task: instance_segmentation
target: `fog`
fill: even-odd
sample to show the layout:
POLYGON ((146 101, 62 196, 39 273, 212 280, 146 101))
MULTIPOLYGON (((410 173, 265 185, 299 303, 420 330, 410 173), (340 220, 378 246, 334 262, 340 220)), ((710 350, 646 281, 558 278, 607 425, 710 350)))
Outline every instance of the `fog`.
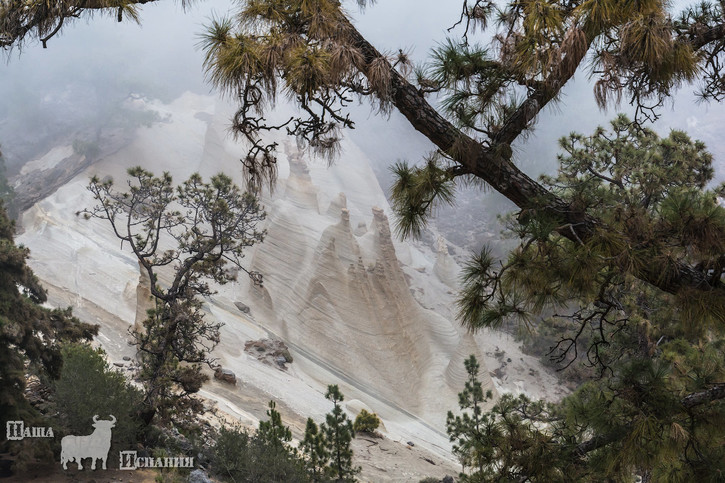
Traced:
MULTIPOLYGON (((0 140, 11 177, 27 161, 40 155, 59 139, 79 136, 85 138, 113 118, 121 102, 133 93, 169 102, 185 91, 209 93, 212 88, 203 82, 202 54, 196 47, 198 36, 211 15, 226 14, 235 4, 219 0, 191 4, 186 10, 174 2, 149 3, 140 8, 142 23, 116 22, 115 16, 97 16, 89 20, 79 20, 50 40, 46 50, 38 43, 31 43, 10 53, 0 67, 0 140)), ((361 12, 351 1, 347 6, 360 30, 382 52, 395 52, 399 49, 409 52, 416 62, 424 61, 432 47, 449 35, 461 34, 460 28, 449 34, 446 29, 456 22, 460 13, 460 0, 383 0, 361 12)), ((573 82, 565 87, 560 102, 543 110, 532 137, 516 146, 517 162, 532 176, 555 169, 556 139, 574 130, 586 133, 615 115, 618 109, 602 112, 595 105, 587 72, 579 70, 573 82)), ((387 120, 383 120, 364 105, 352 108, 357 130, 348 133, 373 159, 382 177, 386 166, 398 159, 416 160, 433 147, 423 137, 414 132, 403 118, 395 113, 387 120)), ((692 136, 704 140, 715 155, 718 179, 725 179, 725 150, 716 126, 725 118, 725 108, 721 105, 697 104, 692 93, 695 87, 683 86, 672 106, 666 106, 655 129, 665 134, 672 128, 688 130, 692 136)), ((620 110, 632 111, 625 105, 620 110)))
POLYGON ((202 30, 202 23, 214 8, 218 10, 225 6, 222 2, 212 2, 191 6, 185 13, 180 6, 170 3, 148 4, 142 9, 142 25, 129 22, 119 23, 112 17, 97 16, 89 21, 78 21, 48 42, 48 49, 42 49, 38 42, 12 52, 1 69, 0 84, 0 140, 11 174, 58 137, 71 136, 77 131, 104 123, 109 116, 130 93, 137 93, 170 101, 186 90, 209 92, 209 88, 204 84, 201 69, 202 55, 195 49, 196 35, 202 30))

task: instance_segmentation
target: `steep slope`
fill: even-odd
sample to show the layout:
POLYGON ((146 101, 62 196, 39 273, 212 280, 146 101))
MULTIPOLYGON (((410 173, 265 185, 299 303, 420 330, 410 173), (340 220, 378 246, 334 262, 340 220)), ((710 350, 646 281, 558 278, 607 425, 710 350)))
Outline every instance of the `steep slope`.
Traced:
MULTIPOLYGON (((215 352, 221 364, 237 373, 240 382, 232 388, 213 381, 203 390, 204 395, 219 402, 227 412, 249 422, 264 414, 267 399, 273 398, 298 415, 321 418, 330 405, 322 396, 327 383, 340 383, 353 411, 362 404, 381 414, 390 438, 411 441, 445 455, 449 447, 443 425, 446 411, 457 406, 456 394, 463 387, 462 359, 475 352, 483 360, 493 349, 481 338, 462 333, 451 312, 457 268, 442 239, 435 252, 421 244, 400 243, 391 236, 387 201, 363 153, 347 140, 340 158, 333 166, 309 159, 288 140, 280 137, 279 182, 274 192, 265 196, 267 240, 248 252, 249 267, 264 273, 264 288, 253 287, 246 278, 220 288, 206 303, 209 315, 224 323, 222 341, 215 352), (290 347, 295 360, 287 372, 265 365, 242 351, 245 341, 264 337, 281 337, 290 347), (243 302, 251 310, 242 313, 236 306, 243 302)), ((135 99, 141 108, 157 110, 164 122, 139 129, 130 143, 89 168, 23 214, 21 242, 32 250, 32 268, 51 289, 51 302, 73 306, 77 315, 102 325, 100 340, 115 361, 133 353, 126 331, 142 314, 148 296, 135 259, 121 247, 105 223, 75 217, 76 210, 95 204, 85 188, 89 175, 112 175, 121 186, 126 167, 139 164, 158 173, 167 169, 178 182, 197 170, 205 177, 223 170, 241 182, 237 161, 244 149, 226 135, 229 107, 213 98, 187 94, 168 105, 135 99)), ((496 391, 486 369, 481 374, 486 387, 496 391)), ((292 424, 303 425, 305 419, 297 418, 292 424)))
MULTIPOLYGON (((252 267, 265 275, 265 289, 248 288, 249 299, 245 299, 255 313, 262 311, 268 327, 298 347, 314 353, 316 357, 343 373, 371 393, 418 414, 437 414, 436 422, 441 423, 441 401, 449 406, 458 388, 445 384, 434 388, 439 382, 459 342, 459 336, 451 322, 420 306, 412 296, 396 254, 387 216, 382 208, 372 207, 367 218, 363 216, 364 202, 355 206, 358 217, 368 229, 353 231, 347 195, 341 193, 326 206, 320 201, 320 190, 315 186, 304 158, 288 149, 290 173, 278 198, 269 205, 268 235, 264 244, 254 253, 252 267)), ((333 170, 343 170, 348 163, 342 160, 333 170)))

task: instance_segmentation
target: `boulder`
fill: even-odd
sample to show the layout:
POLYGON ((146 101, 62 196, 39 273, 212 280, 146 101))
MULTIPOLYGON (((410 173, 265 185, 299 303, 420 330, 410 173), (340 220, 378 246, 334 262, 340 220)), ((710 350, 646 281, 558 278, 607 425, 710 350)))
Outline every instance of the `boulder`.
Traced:
POLYGON ((258 360, 267 364, 274 365, 283 370, 287 370, 287 364, 292 362, 293 358, 287 346, 283 341, 276 339, 269 339, 265 338, 263 339, 246 341, 244 351, 252 355, 258 360))
POLYGON ((200 469, 196 469, 191 471, 186 482, 191 483, 212 483, 212 481, 204 471, 200 469))
POLYGON ((232 384, 236 384, 236 378, 235 373, 228 369, 217 368, 214 373, 214 378, 232 384))
POLYGON ((285 362, 290 363, 291 363, 293 362, 293 358, 288 349, 285 348, 280 351, 280 355, 285 358, 285 362))
POLYGON ((45 385, 41 381, 37 376, 31 375, 26 380, 26 386, 24 392, 26 399, 35 407, 40 407, 49 400, 51 393, 50 389, 45 385))
POLYGON ((250 307, 245 304, 241 302, 237 301, 238 302, 234 302, 234 305, 242 312, 246 314, 249 314, 250 312, 250 307))

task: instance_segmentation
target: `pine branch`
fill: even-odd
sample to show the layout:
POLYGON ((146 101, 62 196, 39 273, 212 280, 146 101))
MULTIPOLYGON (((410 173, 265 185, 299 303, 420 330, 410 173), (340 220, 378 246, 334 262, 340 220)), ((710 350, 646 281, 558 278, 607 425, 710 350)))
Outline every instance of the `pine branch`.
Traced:
POLYGON ((693 25, 684 36, 689 40, 695 50, 699 50, 709 44, 725 39, 725 23, 721 23, 703 31, 700 30, 698 25, 693 25))
POLYGON ((0 33, 0 48, 9 49, 16 45, 20 47, 27 37, 36 38, 41 41, 43 48, 47 48, 47 42, 61 31, 67 19, 79 18, 84 12, 105 11, 118 11, 117 17, 121 22, 123 9, 132 6, 154 2, 159 0, 131 0, 121 5, 117 2, 109 2, 105 0, 82 0, 72 3, 59 2, 53 4, 57 9, 41 12, 34 12, 28 7, 17 2, 12 5, 5 6, 0 19, 3 29, 0 33))
MULTIPOLYGON (((564 201, 516 167, 512 161, 511 145, 531 123, 538 113, 556 97, 565 83, 571 79, 599 34, 607 25, 589 25, 590 21, 586 20, 579 31, 576 25, 569 26, 569 33, 578 40, 568 44, 564 42, 556 66, 543 73, 543 80, 527 83, 528 98, 509 114, 487 146, 458 129, 427 102, 422 92, 408 82, 385 57, 360 34, 343 13, 336 18, 350 43, 362 53, 361 71, 366 74, 383 106, 388 101, 406 117, 414 128, 424 135, 462 167, 461 174, 469 174, 482 179, 522 209, 542 212, 558 222, 559 234, 576 243, 583 243, 596 238, 598 232, 609 230, 601 221, 564 201), (379 78, 376 82, 370 75, 374 71, 379 78), (380 82, 388 77, 390 82, 380 82)), ((632 274, 668 293, 681 294, 689 290, 725 297, 725 285, 722 280, 710 277, 706 271, 698 269, 681 260, 668 261, 666 256, 653 255, 653 262, 632 274)), ((0 47, 9 47, 20 42, 29 34, 47 41, 45 34, 60 31, 57 23, 91 10, 116 10, 120 5, 111 6, 104 0, 90 0, 74 5, 61 5, 59 11, 17 19, 18 24, 0 33, 0 47)), ((725 36, 725 24, 710 26, 694 25, 676 36, 675 40, 687 42, 696 50, 721 41, 725 36)), ((274 161, 267 150, 274 147, 254 146, 264 153, 265 163, 252 163, 247 169, 256 171, 274 168, 274 161)), ((131 0, 122 5, 127 8, 156 0, 131 0)), ((13 7, 10 12, 21 16, 20 7, 13 7)), ((332 118, 349 122, 346 118, 332 118)))
POLYGON ((690 394, 684 397, 680 402, 682 406, 689 410, 697 406, 718 400, 725 399, 725 383, 716 383, 714 386, 706 390, 690 394))
MULTIPOLYGON (((715 401, 725 399, 725 383, 716 383, 714 386, 706 390, 690 394, 680 400, 680 404, 688 410, 700 405, 706 404, 715 401)), ((576 452, 579 456, 583 456, 588 453, 608 445, 619 439, 618 435, 612 433, 610 434, 600 435, 596 436, 577 445, 576 452)))
MULTIPOLYGON (((504 129, 511 132, 498 135, 501 143, 487 147, 459 130, 430 105, 421 93, 392 67, 388 63, 392 89, 391 102, 408 120, 415 129, 424 135, 463 168, 466 173, 479 177, 522 209, 537 209, 560 221, 562 228, 558 234, 576 243, 586 242, 596 236, 597 230, 607 230, 602 222, 563 201, 516 167, 511 159, 511 148, 502 141, 514 140, 523 129, 524 120, 531 118, 524 112, 517 112, 504 129)), ((677 294, 689 289, 707 292, 711 291, 725 297, 725 285, 720 280, 712 281, 703 272, 680 260, 672 261, 668 264, 654 261, 633 275, 668 293, 677 294)), ((367 66, 383 56, 355 28, 347 19, 343 17, 342 21, 349 33, 352 44, 362 52, 367 66)), ((549 100, 554 97, 542 91, 537 91, 529 98, 531 104, 538 99, 549 100)), ((568 80, 577 66, 560 75, 560 80, 568 80)), ((582 61, 583 57, 571 60, 571 64, 582 61)), ((539 103, 537 112, 544 106, 539 103)))

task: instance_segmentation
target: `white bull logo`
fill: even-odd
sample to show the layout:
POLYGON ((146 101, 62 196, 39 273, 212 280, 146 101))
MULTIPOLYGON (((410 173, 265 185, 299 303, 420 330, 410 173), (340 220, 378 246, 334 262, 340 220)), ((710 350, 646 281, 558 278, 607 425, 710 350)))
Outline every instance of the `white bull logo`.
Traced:
POLYGON ((64 470, 67 470, 67 463, 75 461, 79 470, 83 470, 82 459, 87 458, 91 458, 91 469, 96 470, 96 459, 102 459, 102 469, 107 469, 106 463, 111 444, 111 428, 115 427, 116 419, 112 414, 110 420, 99 420, 97 415, 93 415, 93 422, 94 432, 86 436, 77 436, 69 435, 62 438, 61 443, 61 463, 64 470))

